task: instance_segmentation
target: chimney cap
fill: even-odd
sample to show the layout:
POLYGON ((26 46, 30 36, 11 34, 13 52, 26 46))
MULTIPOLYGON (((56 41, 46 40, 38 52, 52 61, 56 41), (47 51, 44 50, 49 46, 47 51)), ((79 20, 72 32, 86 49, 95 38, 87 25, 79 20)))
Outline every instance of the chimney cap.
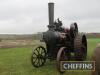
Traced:
POLYGON ((55 4, 53 2, 49 2, 48 4, 55 4))

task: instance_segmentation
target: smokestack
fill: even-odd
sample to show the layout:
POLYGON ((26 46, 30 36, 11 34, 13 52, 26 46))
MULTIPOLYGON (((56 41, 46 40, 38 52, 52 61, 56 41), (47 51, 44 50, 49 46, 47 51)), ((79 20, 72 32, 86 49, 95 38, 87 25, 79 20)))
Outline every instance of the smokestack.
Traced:
POLYGON ((48 25, 49 29, 52 29, 54 26, 54 3, 48 3, 48 8, 49 20, 49 27, 48 25))

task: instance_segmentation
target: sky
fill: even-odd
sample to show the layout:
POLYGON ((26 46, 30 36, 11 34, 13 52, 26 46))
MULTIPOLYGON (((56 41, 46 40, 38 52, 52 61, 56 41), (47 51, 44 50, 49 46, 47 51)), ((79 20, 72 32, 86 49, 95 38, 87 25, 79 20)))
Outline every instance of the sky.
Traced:
POLYGON ((60 19, 62 22, 64 27, 66 27, 70 28, 71 23, 76 22, 77 22, 79 29, 80 32, 100 32, 100 0, 0 0, 0 34, 31 34, 39 32, 43 32, 48 30, 47 26, 48 24, 48 2, 53 2, 55 3, 54 10, 55 19, 60 18, 60 19))

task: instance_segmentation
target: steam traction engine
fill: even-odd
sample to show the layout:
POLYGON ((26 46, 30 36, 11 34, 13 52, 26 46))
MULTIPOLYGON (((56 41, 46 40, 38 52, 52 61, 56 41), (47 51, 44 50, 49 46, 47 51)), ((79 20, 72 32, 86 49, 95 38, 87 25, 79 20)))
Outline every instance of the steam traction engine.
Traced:
POLYGON ((77 23, 73 23, 70 25, 70 29, 66 28, 64 28, 62 27, 62 23, 58 18, 57 21, 54 22, 54 3, 48 3, 49 13, 49 20, 48 31, 44 32, 43 33, 43 38, 42 38, 46 45, 46 48, 42 46, 38 46, 38 47, 34 49, 31 57, 31 61, 33 66, 38 68, 39 67, 43 66, 46 61, 46 59, 55 60, 56 58, 57 62, 57 68, 61 73, 60 66, 60 61, 68 61, 70 60, 72 55, 71 55, 73 52, 74 56, 74 60, 81 61, 82 61, 86 58, 87 54, 87 40, 85 34, 78 33, 78 28, 77 23))

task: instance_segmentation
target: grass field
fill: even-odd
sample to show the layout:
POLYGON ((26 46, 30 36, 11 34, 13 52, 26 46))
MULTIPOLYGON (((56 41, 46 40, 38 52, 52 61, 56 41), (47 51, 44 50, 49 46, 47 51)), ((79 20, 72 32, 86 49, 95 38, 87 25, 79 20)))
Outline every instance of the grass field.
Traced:
MULTIPOLYGON (((30 57, 31 57, 32 49, 35 47, 24 47, 20 48, 12 48, 2 49, 1 47, 0 52, 0 75, 61 75, 57 72, 56 67, 56 63, 55 61, 51 62, 48 62, 47 60, 47 62, 43 67, 39 68, 38 69, 33 67, 31 64, 30 57)), ((91 56, 92 53, 94 48, 95 48, 97 43, 100 43, 100 39, 88 39, 88 53, 87 60, 90 60, 91 56)), ((90 72, 86 71, 87 72, 82 72, 83 71, 79 72, 67 72, 63 75, 90 75, 90 72)))

